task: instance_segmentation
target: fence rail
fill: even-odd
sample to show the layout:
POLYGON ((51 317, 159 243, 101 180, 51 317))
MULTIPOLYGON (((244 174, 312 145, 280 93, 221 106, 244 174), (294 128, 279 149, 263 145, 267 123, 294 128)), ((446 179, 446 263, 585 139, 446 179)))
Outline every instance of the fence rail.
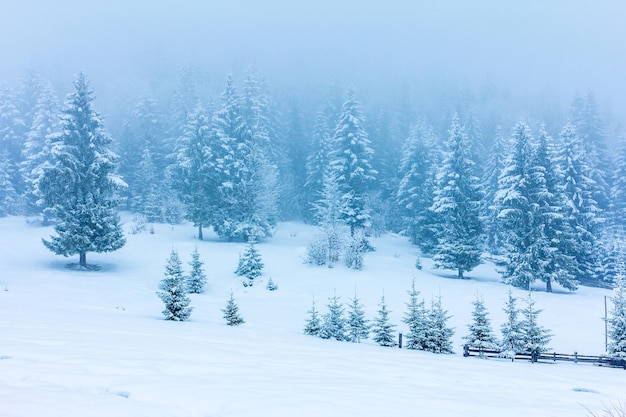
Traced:
POLYGON ((496 358, 516 360, 527 360, 532 362, 543 361, 567 361, 577 363, 591 363, 600 366, 617 367, 626 369, 626 358, 617 358, 606 356, 580 355, 576 351, 574 354, 544 353, 538 355, 534 355, 527 353, 515 353, 515 355, 507 354, 499 350, 474 348, 464 344, 463 349, 463 357, 476 356, 490 358, 496 358))

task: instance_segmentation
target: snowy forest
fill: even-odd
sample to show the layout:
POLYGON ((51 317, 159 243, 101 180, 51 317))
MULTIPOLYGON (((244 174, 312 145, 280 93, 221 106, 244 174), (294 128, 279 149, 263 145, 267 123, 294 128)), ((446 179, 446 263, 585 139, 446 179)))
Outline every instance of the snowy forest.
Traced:
POLYGON ((451 85, 428 93, 408 86, 390 90, 386 96, 363 96, 348 82, 335 81, 319 92, 274 92, 260 70, 252 65, 227 74, 218 83, 196 68, 182 65, 173 79, 161 80, 157 88, 127 99, 109 115, 101 113, 87 74, 78 73, 66 92, 32 68, 0 90, 0 216, 20 215, 56 225, 58 235, 43 243, 53 252, 65 256, 80 254, 80 266, 87 266, 86 253, 114 251, 124 245, 117 210, 131 211, 137 223, 179 223, 185 219, 197 227, 197 238, 203 240, 203 230, 211 229, 225 241, 258 242, 270 238, 278 221, 294 220, 319 225, 319 240, 309 245, 311 263, 336 263, 338 241, 352 248, 352 255, 344 255, 349 267, 361 269, 363 254, 372 249, 367 238, 387 232, 401 233, 439 268, 454 270, 461 279, 486 257, 495 261, 504 282, 526 290, 535 282, 542 282, 549 293, 555 284, 572 291, 579 285, 611 286, 624 261, 624 226, 626 218, 626 134, 619 122, 603 112, 593 91, 575 95, 564 106, 527 105, 503 86, 488 82, 474 88, 451 85))

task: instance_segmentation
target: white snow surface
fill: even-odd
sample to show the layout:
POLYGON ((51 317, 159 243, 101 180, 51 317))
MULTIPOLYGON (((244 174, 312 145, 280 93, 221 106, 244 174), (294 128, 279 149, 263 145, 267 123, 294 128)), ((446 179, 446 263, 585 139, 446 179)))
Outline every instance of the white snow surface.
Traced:
MULTIPOLYGON (((371 240, 377 251, 366 254, 364 271, 353 271, 340 264, 331 269, 303 264, 306 245, 317 231, 315 227, 297 223, 280 223, 275 236, 257 245, 266 268, 255 286, 244 289, 234 271, 246 244, 221 242, 211 233, 200 243, 191 225, 154 225, 155 234, 128 235, 125 248, 110 254, 88 254, 87 262, 100 265, 100 271, 72 271, 64 266, 78 259, 57 257, 45 249, 40 240, 53 233, 52 229, 29 224, 19 216, 0 220, 0 417, 67 417, 290 416, 482 416, 587 416, 588 410, 599 412, 608 405, 626 401, 626 371, 587 364, 513 362, 497 359, 463 358, 461 347, 477 293, 483 295, 496 335, 505 316, 502 311, 509 287, 501 283, 493 265, 487 262, 468 274, 469 280, 456 280, 454 271, 433 270, 431 259, 422 259, 423 271, 414 268, 418 250, 403 237, 390 234, 371 240), (401 321, 413 277, 428 305, 432 296, 441 295, 444 308, 453 316, 448 323, 455 328, 453 356, 376 346, 370 339, 359 344, 318 339, 301 333, 314 295, 320 312, 325 314, 327 299, 335 290, 346 304, 356 289, 370 319, 374 319, 382 291, 398 330, 407 333, 401 321), (205 294, 191 295, 193 311, 189 322, 165 322, 161 313, 163 305, 156 294, 170 250, 178 250, 186 271, 196 244, 206 270, 208 285, 205 294), (232 289, 246 323, 238 327, 227 327, 221 313, 232 289), (264 288, 270 275, 280 288, 272 293, 264 288)), ((558 353, 602 354, 604 350, 604 297, 611 291, 582 287, 577 291, 534 292, 540 323, 554 332, 550 347, 558 353)), ((526 293, 513 289, 522 308, 526 293)), ((130 230, 130 216, 126 216, 125 230, 130 230)))

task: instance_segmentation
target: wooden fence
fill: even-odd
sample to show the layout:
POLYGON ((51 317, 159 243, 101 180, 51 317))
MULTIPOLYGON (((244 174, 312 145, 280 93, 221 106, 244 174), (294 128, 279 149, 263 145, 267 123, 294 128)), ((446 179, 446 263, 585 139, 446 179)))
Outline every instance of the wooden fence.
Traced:
POLYGON ((491 358, 497 358, 515 360, 527 360, 532 362, 543 361, 565 361, 577 363, 591 363, 599 366, 618 367, 626 370, 626 359, 603 356, 580 355, 576 352, 573 354, 545 353, 534 355, 526 353, 517 353, 513 356, 497 350, 474 348, 464 344, 463 349, 463 356, 468 357, 473 356, 491 358))

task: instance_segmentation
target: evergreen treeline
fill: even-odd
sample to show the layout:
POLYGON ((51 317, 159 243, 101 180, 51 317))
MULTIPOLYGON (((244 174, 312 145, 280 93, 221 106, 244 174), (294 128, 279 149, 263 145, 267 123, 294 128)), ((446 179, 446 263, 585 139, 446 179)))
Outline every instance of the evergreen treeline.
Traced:
POLYGON ((228 74, 220 97, 203 97, 198 75, 188 68, 182 70, 168 95, 143 96, 108 128, 116 134, 109 136, 92 105, 93 98, 83 75, 63 107, 51 84, 31 72, 12 86, 0 87, 0 215, 38 215, 45 222, 56 222, 58 235, 45 244, 59 255, 81 254, 81 266, 86 266, 85 252, 114 250, 124 244, 113 208, 118 207, 143 216, 147 222, 178 223, 184 218, 195 225, 200 240, 208 227, 223 239, 256 243, 272 235, 277 220, 301 220, 320 225, 320 234, 310 247, 310 263, 333 266, 341 257, 349 268, 364 268, 363 254, 372 249, 366 237, 386 231, 401 232, 440 268, 454 270, 461 279, 487 256, 492 256, 507 283, 528 290, 538 281, 550 292, 555 284, 572 291, 581 285, 610 285, 616 277, 616 265, 623 260, 623 228, 626 217, 626 134, 614 131, 602 114, 592 93, 574 98, 566 118, 556 114, 538 114, 535 108, 519 109, 494 88, 479 98, 467 93, 452 95, 448 90, 417 98, 408 89, 383 105, 374 101, 362 106, 354 89, 333 85, 324 97, 299 97, 292 91, 287 99, 276 100, 256 69, 247 71, 239 80, 228 74), (87 210, 99 212, 98 229, 80 243, 66 237, 89 226, 81 217, 87 210), (80 134, 75 124, 83 108, 77 100, 84 100, 91 118, 88 130, 80 134), (81 186, 77 181, 88 172, 93 178, 81 186), (87 149, 103 160, 92 165, 87 149), (71 181, 51 181, 62 173, 71 181), (512 123, 522 113, 528 120, 512 123))

